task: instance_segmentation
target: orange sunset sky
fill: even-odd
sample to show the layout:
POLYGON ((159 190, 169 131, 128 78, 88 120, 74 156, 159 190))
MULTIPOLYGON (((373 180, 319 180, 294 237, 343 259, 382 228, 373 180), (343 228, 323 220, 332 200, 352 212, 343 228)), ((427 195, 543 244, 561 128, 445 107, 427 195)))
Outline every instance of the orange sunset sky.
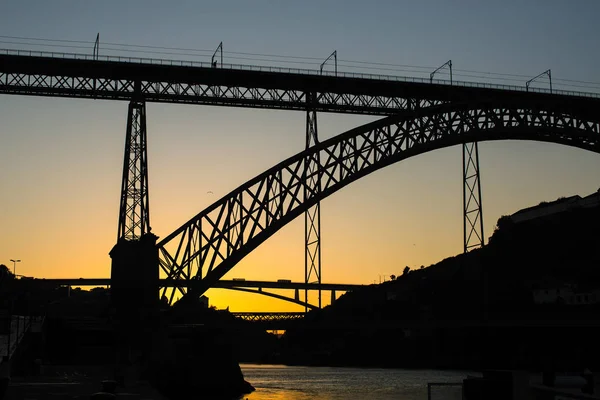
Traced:
MULTIPOLYGON (((43 42, 8 37, 93 40, 98 31, 106 42, 214 50, 221 40, 229 51, 326 58, 335 48, 346 60, 366 60, 398 65, 437 66, 451 58, 457 71, 454 79, 469 80, 470 70, 509 74, 500 83, 523 85, 526 80, 551 67, 556 88, 600 92, 597 68, 600 62, 595 41, 600 32, 594 16, 599 11, 598 2, 582 1, 574 11, 567 2, 516 2, 484 7, 475 2, 424 1, 417 5, 382 0, 379 8, 363 2, 347 2, 342 10, 327 3, 316 10, 290 2, 284 8, 262 0, 247 8, 244 2, 215 2, 204 8, 188 1, 167 10, 162 2, 144 2, 145 8, 126 7, 121 13, 110 13, 117 1, 73 6, 58 1, 59 12, 42 3, 18 2, 8 0, 0 17, 0 48, 43 48, 43 42), (538 5, 543 3, 547 13, 542 19, 538 5)), ((0 228, 0 262, 12 267, 11 259, 21 259, 16 273, 39 277, 109 277, 110 251, 116 240, 127 109, 127 102, 0 95, 0 228)), ((426 266, 462 252, 462 170, 461 147, 451 147, 397 163, 348 186, 322 202, 323 282, 367 284, 402 272, 403 268, 426 266)), ((162 238, 228 192, 278 162, 304 149, 305 113, 297 112, 149 103, 147 107, 150 206, 152 231, 162 238)), ((586 195, 600 189, 600 155, 581 150, 547 143, 506 141, 480 144, 485 236, 490 237, 498 217, 541 202, 575 194, 586 195)), ((304 219, 292 222, 236 266, 225 278, 304 280, 304 219)), ((294 311, 300 307, 264 297, 214 289, 207 292, 211 305, 236 311, 294 311)), ((319 138, 325 139, 371 121, 373 117, 321 113, 318 117, 319 138)), ((370 71, 374 73, 428 76, 429 70, 416 68, 412 71, 370 71)), ((163 58, 209 60, 207 54, 195 58, 183 55, 154 55, 163 58)), ((234 60, 238 63, 270 65, 268 61, 234 60)), ((89 51, 66 48, 62 51, 89 51)))

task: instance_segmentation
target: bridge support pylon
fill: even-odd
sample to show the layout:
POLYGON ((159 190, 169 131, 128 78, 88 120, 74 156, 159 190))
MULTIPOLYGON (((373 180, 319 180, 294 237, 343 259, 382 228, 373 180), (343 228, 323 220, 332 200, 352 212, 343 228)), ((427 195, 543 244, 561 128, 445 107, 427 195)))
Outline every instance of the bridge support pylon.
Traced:
POLYGON ((484 243, 484 237, 483 220, 480 172, 478 149, 478 142, 472 142, 463 144, 462 152, 463 164, 463 224, 464 250, 465 253, 475 248, 483 247, 484 243))
POLYGON ((112 259, 111 274, 111 301, 116 313, 129 315, 128 319, 144 314, 144 309, 157 307, 158 303, 159 260, 156 242, 158 237, 150 233, 148 181, 146 123, 145 101, 141 100, 132 100, 128 107, 127 125, 121 191, 117 243, 109 253, 112 259))
MULTIPOLYGON (((117 356, 116 365, 118 371, 134 357, 148 350, 148 340, 152 337, 154 316, 158 309, 159 301, 159 252, 156 243, 158 237, 150 233, 147 155, 146 123, 145 102, 139 99, 129 102, 121 191, 117 243, 109 253, 112 260, 111 269, 111 307, 114 317, 117 342, 116 352, 117 356)), ((136 85, 139 90, 139 81, 136 85)))
POLYGON ((134 240, 138 239, 143 235, 150 232, 148 181, 147 148, 146 119, 145 101, 134 101, 129 102, 123 169, 119 216, 118 239, 134 240))
MULTIPOLYGON (((320 202, 318 202, 305 212, 305 283, 321 283, 321 235, 320 212, 320 202)), ((305 175, 304 195, 305 199, 312 196, 310 192, 313 191, 316 195, 320 190, 321 181, 319 172, 320 164, 319 151, 312 156, 308 157, 305 161, 304 171, 305 175)), ((306 125, 306 149, 318 144, 317 115, 314 105, 316 102, 316 92, 306 93, 307 112, 306 125)), ((318 293, 318 307, 321 308, 321 291, 319 288, 318 293)), ((308 303, 308 289, 305 289, 305 303, 308 303)), ((304 311, 309 311, 306 307, 304 311)))

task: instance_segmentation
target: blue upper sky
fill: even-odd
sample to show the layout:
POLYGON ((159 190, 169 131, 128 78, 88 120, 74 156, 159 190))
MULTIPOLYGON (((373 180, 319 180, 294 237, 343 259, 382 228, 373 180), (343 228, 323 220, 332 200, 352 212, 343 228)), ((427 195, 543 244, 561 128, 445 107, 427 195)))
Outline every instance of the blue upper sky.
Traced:
POLYGON ((452 58, 455 69, 513 73, 533 76, 549 68, 557 78, 593 80, 600 60, 597 50, 599 2, 593 0, 563 1, 409 1, 378 0, 374 1, 335 0, 277 1, 262 0, 246 1, 86 1, 3 1, 0 23, 2 33, 6 35, 56 39, 93 40, 99 31, 103 42, 203 49, 214 49, 222 40, 226 51, 317 57, 324 58, 336 49, 340 59, 428 66, 436 66, 452 58))

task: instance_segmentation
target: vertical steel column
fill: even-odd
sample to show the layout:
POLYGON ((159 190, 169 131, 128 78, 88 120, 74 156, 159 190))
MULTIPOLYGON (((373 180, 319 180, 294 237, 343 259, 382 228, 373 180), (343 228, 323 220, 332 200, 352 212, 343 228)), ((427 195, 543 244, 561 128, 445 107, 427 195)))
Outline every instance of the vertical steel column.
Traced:
POLYGON ((478 142, 463 144, 463 199, 464 223, 463 227, 464 237, 464 251, 465 253, 474 248, 484 246, 483 213, 482 213, 481 190, 478 149, 478 142))
MULTIPOLYGON (((305 283, 314 283, 321 284, 321 255, 320 202, 317 202, 315 205, 305 212, 305 283)), ((306 93, 307 108, 306 131, 306 149, 318 144, 317 115, 314 105, 316 98, 315 93, 306 93)), ((316 191, 320 191, 320 173, 319 175, 320 161, 319 154, 317 153, 305 160, 305 185, 304 194, 305 200, 309 195, 309 188, 316 191)), ((321 308, 321 291, 319 286, 318 293, 318 307, 321 308)), ((305 302, 308 303, 308 289, 305 289, 305 302)), ((309 311, 306 307, 304 311, 309 311)))
POLYGON ((147 152, 146 118, 145 101, 132 100, 129 104, 128 111, 127 128, 123 168, 118 231, 118 239, 137 240, 143 235, 150 232, 149 211, 147 152))

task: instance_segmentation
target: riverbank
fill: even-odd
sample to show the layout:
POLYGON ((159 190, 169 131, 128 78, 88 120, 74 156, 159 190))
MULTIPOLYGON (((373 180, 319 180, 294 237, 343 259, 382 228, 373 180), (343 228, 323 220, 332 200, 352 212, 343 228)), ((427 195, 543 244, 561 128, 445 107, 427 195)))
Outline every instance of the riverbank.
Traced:
MULTIPOLYGON (((102 380, 112 380, 112 369, 107 366, 44 366, 38 376, 13 377, 10 382, 4 399, 53 399, 58 398, 67 400, 76 399, 89 399, 91 395, 102 391, 102 380)), ((123 386, 117 386, 115 393, 119 396, 126 396, 131 400, 168 400, 152 387, 148 381, 141 380, 128 376, 123 386)))

